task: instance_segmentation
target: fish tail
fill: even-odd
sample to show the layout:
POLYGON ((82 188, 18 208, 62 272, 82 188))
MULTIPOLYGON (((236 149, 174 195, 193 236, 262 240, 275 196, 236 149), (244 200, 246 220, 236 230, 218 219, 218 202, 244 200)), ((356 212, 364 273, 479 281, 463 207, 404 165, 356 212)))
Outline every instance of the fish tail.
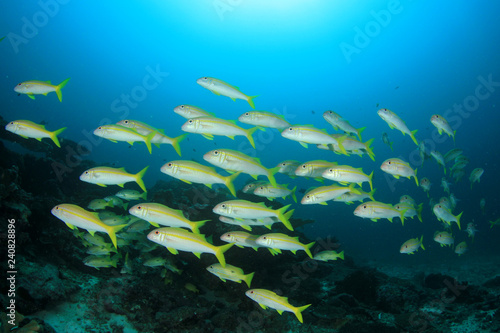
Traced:
POLYGON ((189 133, 186 133, 171 139, 172 141, 172 145, 175 150, 180 157, 181 155, 181 151, 179 143, 185 139, 189 133))
POLYGON ((296 204, 297 202, 296 191, 297 187, 296 185, 292 190, 291 192, 292 198, 293 199, 296 204))
POLYGON ((234 197, 236 197, 236 193, 233 181, 235 180, 235 178, 242 172, 237 172, 233 174, 224 178, 224 182, 226 186, 234 197))
POLYGON ((372 201, 376 201, 375 200, 373 196, 374 192, 375 194, 376 189, 374 189, 368 193, 369 197, 372 201))
POLYGON ((314 242, 312 242, 304 246, 304 250, 311 259, 313 259, 313 257, 310 248, 311 250, 312 246, 316 243, 314 242))
POLYGON ((418 188, 419 184, 417 177, 417 169, 415 169, 414 174, 414 178, 417 186, 418 188))
POLYGON ((257 95, 253 95, 255 96, 247 96, 247 101, 252 108, 253 109, 255 109, 255 107, 253 99, 259 96, 257 95))
POLYGON ((360 195, 361 193, 359 189, 355 188, 356 183, 352 183, 347 187, 349 188, 349 192, 354 193, 360 195))
POLYGON ((269 181, 273 187, 277 187, 278 186, 275 179, 274 175, 278 172, 279 172, 280 168, 279 166, 266 170, 268 171, 268 175, 267 176, 269 180, 269 181))
POLYGON ((347 138, 347 134, 336 139, 340 150, 343 155, 349 156, 349 155, 346 150, 344 146, 343 145, 343 141, 347 138))
POLYGON ((292 205, 287 205, 277 210, 277 215, 279 220, 284 224, 286 228, 292 231, 294 230, 289 220, 289 219, 291 216, 292 215, 288 216, 289 215, 285 214, 286 210, 292 205))
POLYGON ((417 216, 420 222, 422 222, 422 217, 423 203, 422 203, 418 205, 417 212, 417 216))
POLYGON ((374 139, 372 138, 364 143, 365 149, 367 152, 367 153, 372 160, 375 161, 375 155, 372 150, 371 145, 373 143, 374 139))
POLYGON ((67 129, 67 127, 64 127, 52 132, 49 133, 50 137, 52 140, 56 145, 56 146, 60 148, 61 147, 58 139, 57 136, 58 135, 63 132, 63 131, 67 129))
POLYGON ((127 224, 121 224, 123 225, 110 226, 107 232, 115 248, 117 248, 117 240, 116 233, 122 229, 123 228, 127 226, 127 224))
POLYGON ((196 221, 192 222, 191 227, 192 232, 198 234, 200 233, 199 228, 203 226, 206 222, 211 221, 209 220, 204 220, 200 221, 196 221))
POLYGON ((55 87, 55 91, 57 95, 60 102, 62 102, 62 94, 61 90, 67 83, 70 79, 71 78, 68 78, 55 87))
POLYGON ((400 212, 400 216, 402 224, 403 227, 404 225, 404 220, 405 220, 404 216, 406 212, 408 209, 406 209, 401 211, 400 212))
POLYGON ((372 183, 374 171, 372 171, 372 173, 368 176, 369 180, 370 189, 371 191, 370 193, 374 191, 373 189, 373 185, 372 183))
POLYGON ((150 166, 146 166, 146 167, 136 174, 134 175, 136 183, 140 186, 143 191, 146 192, 147 190, 143 181, 142 178, 149 167, 150 166))
POLYGON ((461 213, 456 216, 456 220, 457 220, 456 222, 459 228, 459 230, 461 230, 460 219, 463 213, 462 211, 461 213))
POLYGON ((360 141, 362 140, 361 134, 366 128, 367 127, 364 127, 357 129, 357 135, 360 141))
POLYGON ((389 142, 389 145, 392 152, 393 150, 393 142, 389 142))
POLYGON ((155 130, 147 135, 144 139, 145 139, 145 143, 147 147, 150 154, 152 153, 152 150, 151 141, 155 136, 158 132, 158 130, 155 130))
POLYGON ((338 255, 339 258, 343 260, 344 260, 344 251, 345 250, 341 251, 338 255))
POLYGON ((244 278, 242 280, 246 283, 249 288, 250 288, 251 282, 254 276, 255 272, 251 272, 253 273, 250 273, 246 275, 244 275, 244 278))
POLYGON ((300 323, 303 323, 302 312, 310 306, 313 304, 309 304, 301 307, 295 307, 293 311, 293 312, 296 316, 300 323))
POLYGON ((145 191, 141 194, 140 198, 144 199, 142 200, 147 200, 147 192, 145 191))
POLYGON ((411 137, 414 143, 418 146, 419 146, 419 144, 415 137, 415 135, 418 130, 413 130, 415 131, 411 131, 410 134, 411 137))
POLYGON ((223 268, 224 267, 226 266, 226 263, 224 255, 225 252, 234 245, 234 243, 230 243, 230 244, 215 247, 215 255, 223 268))
POLYGON ((247 130, 245 130, 246 134, 246 136, 248 140, 254 149, 255 149, 255 144, 252 134, 260 128, 258 127, 254 127, 247 130))
POLYGON ((420 247, 423 249, 421 250, 425 250, 425 248, 423 244, 423 234, 420 239, 420 247))

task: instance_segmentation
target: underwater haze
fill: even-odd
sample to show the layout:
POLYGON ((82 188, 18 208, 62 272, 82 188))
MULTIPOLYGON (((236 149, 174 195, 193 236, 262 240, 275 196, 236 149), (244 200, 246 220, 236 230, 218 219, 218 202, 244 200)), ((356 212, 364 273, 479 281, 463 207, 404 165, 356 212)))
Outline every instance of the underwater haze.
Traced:
MULTIPOLYGON (((360 218, 352 213, 361 202, 304 205, 299 202, 313 188, 335 184, 331 181, 275 173, 277 183, 296 189, 297 203, 289 197, 272 200, 240 192, 253 178, 245 171, 235 179, 236 199, 221 185, 214 185, 210 193, 228 196, 224 200, 245 199, 277 208, 291 204, 293 218, 314 221, 297 228, 304 244, 328 237, 337 241, 354 264, 385 267, 385 274, 417 276, 411 268, 433 266, 433 272, 461 278, 453 273, 468 268, 471 282, 484 281, 500 276, 499 173, 500 165, 498 138, 500 94, 500 3, 493 1, 421 1, 417 0, 351 1, 290 0, 106 1, 42 0, 36 1, 8 1, 1 4, 0 41, 3 68, 0 89, 2 123, 27 119, 51 131, 67 127, 58 137, 62 147, 58 149, 49 138, 40 143, 31 138, 2 135, 3 150, 10 152, 2 161, 2 172, 18 164, 20 179, 31 184, 19 185, 35 196, 48 194, 46 186, 59 188, 43 208, 32 204, 47 215, 29 214, 25 232, 43 222, 74 240, 69 228, 49 212, 56 204, 71 203, 87 209, 88 199, 107 196, 122 189, 116 186, 100 187, 78 180, 85 166, 123 167, 133 175, 149 165, 143 179, 150 199, 183 210, 196 200, 183 192, 184 183, 159 171, 170 160, 188 160, 211 166, 202 156, 213 149, 232 149, 257 158, 268 169, 286 160, 308 161, 324 160, 373 172, 374 200, 395 206, 405 194, 414 199, 415 208, 422 204, 421 218, 385 219, 360 218), (362 128, 362 144, 373 138, 367 149, 351 150, 346 154, 318 149, 313 141, 306 147, 282 136, 276 128, 262 128, 254 133, 255 149, 244 136, 229 137, 216 135, 211 141, 192 132, 180 143, 181 157, 170 145, 152 146, 151 155, 143 142, 112 142, 92 134, 97 127, 125 120, 139 120, 174 138, 186 133, 181 128, 187 120, 173 111, 178 105, 194 105, 247 129, 254 126, 238 122, 239 115, 256 110, 280 115, 293 126, 304 125, 356 139, 323 119, 325 110, 337 112, 356 129, 362 128), (425 176, 433 184, 427 194, 414 178, 396 177, 381 170, 381 164, 391 157, 408 162, 420 182, 425 176), (196 82, 201 77, 217 78, 237 88, 244 94, 254 97, 255 109, 247 101, 213 93, 196 82), (13 91, 17 84, 32 80, 49 81, 55 86, 67 79, 60 102, 56 94, 29 94, 13 91), (386 107, 404 121, 421 146, 382 119, 376 111, 386 107), (459 200, 449 212, 462 223, 443 221, 433 212, 434 205, 451 196, 459 200), (431 150, 443 154, 458 148, 467 165, 455 159, 441 166, 432 155, 431 150), (404 241, 423 236, 424 247, 410 256, 399 252, 404 241), (446 118, 456 137, 441 133, 430 120, 436 113, 446 118), (36 163, 48 163, 36 173, 22 174, 27 168, 18 156, 35 156, 36 163), (446 230, 454 237, 454 246, 444 247, 433 239, 436 232, 446 230), (472 266, 478 262, 490 267, 489 276, 474 277, 472 266), (485 169, 479 181, 472 184, 469 178, 475 168, 485 169), (174 191, 172 202, 162 202, 162 191, 174 191), (457 244, 467 242, 466 253, 455 252, 457 244), (450 192, 442 187, 443 177, 449 185, 450 192), (392 147, 382 140, 385 132, 392 147), (370 144, 374 161, 367 154, 370 144), (63 184, 72 184, 70 194, 63 184)), ((288 291, 273 274, 259 275, 259 258, 271 261, 269 252, 232 248, 227 252, 228 262, 239 267, 244 263, 231 259, 231 252, 248 251, 245 272, 256 272, 252 287, 288 291)), ((117 268, 89 269, 82 264, 84 246, 78 243, 78 265, 61 258, 39 260, 90 275, 101 281, 111 277, 118 278, 126 260, 123 250, 117 268)), ((307 299, 289 297, 296 306, 314 304, 303 311, 304 322, 341 331, 346 323, 312 314, 325 294, 309 292, 307 299)), ((186 253, 189 262, 175 259, 185 272, 174 276, 174 284, 158 284, 163 288, 184 288, 192 268, 196 283, 214 278, 192 254, 186 253)), ((201 294, 222 291, 243 304, 232 309, 241 318, 254 309, 244 283, 229 291, 228 283, 205 285, 201 294)), ((292 314, 277 315, 272 309, 252 330, 307 331, 292 314), (277 322, 275 316, 295 323, 277 322)), ((200 230, 221 246, 220 234, 229 231, 211 211, 216 202, 210 201, 207 216, 193 216, 198 220, 211 220, 200 230)), ((159 331, 128 318, 130 330, 159 331)), ((27 315, 43 310, 38 306, 22 308, 24 301, 17 303, 18 311, 27 315)), ((322 264, 322 272, 331 272, 344 263, 337 261, 322 264)), ((310 259, 301 251, 287 259, 296 264, 310 259)), ((322 281, 312 273, 300 286, 322 281)), ((214 331, 236 331, 234 327, 215 324, 214 331)), ((250 233, 262 236, 270 230, 255 226, 250 233)), ((300 235, 280 226, 272 231, 295 236, 300 235)), ((36 256, 18 250, 18 255, 36 262, 36 256)), ((164 331, 194 330, 188 324, 164 331)), ((146 279, 162 281, 159 270, 146 279)), ((139 249, 127 250, 131 257, 139 258, 139 249)), ((177 259, 162 246, 159 254, 177 259)), ((447 331, 433 321, 435 333, 447 331)), ((124 188, 139 190, 138 185, 129 182, 124 188)), ((369 184, 361 184, 362 191, 370 192, 369 184)), ((2 198, 10 202, 5 185, 2 198)), ((217 173, 227 176, 227 171, 217 167, 217 173)), ((214 316, 206 315, 203 319, 215 322, 214 316)), ((95 322, 96 331, 107 331, 95 322)), ((46 316, 45 321, 57 328, 55 323, 46 316)), ((403 328, 396 319, 395 324, 391 328, 403 328)), ((131 201, 129 208, 142 201, 131 201)))

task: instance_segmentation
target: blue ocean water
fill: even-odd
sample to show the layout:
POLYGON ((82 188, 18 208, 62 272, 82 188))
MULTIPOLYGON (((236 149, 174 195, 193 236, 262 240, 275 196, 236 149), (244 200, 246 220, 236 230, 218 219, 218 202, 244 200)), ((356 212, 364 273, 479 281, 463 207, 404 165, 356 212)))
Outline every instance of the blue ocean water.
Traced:
MULTIPOLYGON (((265 166, 273 167, 285 159, 307 160, 324 159, 363 168, 366 173, 375 172, 376 200, 395 204, 403 194, 409 194, 419 203, 424 202, 424 223, 409 220, 403 228, 397 218, 392 225, 385 220, 375 223, 352 215, 355 205, 336 204, 307 206, 295 205, 297 217, 315 219, 315 223, 305 227, 304 232, 311 238, 328 235, 336 236, 353 255, 370 259, 409 260, 430 260, 441 250, 431 239, 433 232, 442 227, 430 210, 427 195, 409 179, 395 183, 380 170, 380 164, 388 157, 402 157, 418 169, 418 177, 428 177, 433 184, 430 195, 437 200, 445 194, 439 186, 444 170, 431 158, 421 167, 413 141, 396 130, 391 130, 376 112, 380 107, 391 109, 404 119, 411 130, 418 129, 417 138, 443 153, 455 147, 463 149, 470 161, 463 181, 452 185, 452 191, 460 200, 457 212, 464 211, 462 225, 473 221, 479 230, 476 242, 470 246, 470 256, 499 254, 498 230, 490 231, 488 222, 499 217, 497 128, 500 123, 497 105, 500 101, 500 72, 498 34, 500 30, 499 4, 492 1, 446 1, 435 3, 420 1, 233 1, 225 0, 192 1, 142 1, 112 2, 38 1, 2 3, 0 30, 7 37, 0 44, 3 68, 0 92, 3 105, 1 115, 7 120, 25 119, 46 123, 47 129, 68 128, 60 137, 79 142, 91 152, 83 158, 124 167, 132 173, 151 165, 144 179, 148 188, 158 180, 171 180, 158 170, 167 161, 179 158, 170 146, 154 147, 151 156, 142 144, 110 143, 91 134, 101 124, 134 118, 161 129, 169 136, 179 136, 185 119, 174 113, 172 108, 181 104, 197 105, 225 119, 234 119, 252 108, 244 101, 215 95, 196 84, 196 79, 205 76, 215 77, 237 86, 247 95, 259 95, 255 100, 256 109, 283 114, 291 124, 309 124, 335 132, 322 118, 323 111, 332 110, 347 118, 354 127, 364 127, 363 140, 374 138, 375 163, 367 157, 341 156, 286 140, 276 131, 256 132, 257 149, 252 149, 244 137, 233 140, 221 136, 211 142, 194 133, 181 143, 182 159, 201 161, 203 153, 216 148, 231 148, 259 157, 265 166), (54 93, 30 99, 13 91, 14 85, 27 80, 48 80, 57 83, 71 77, 63 92, 63 102, 59 103, 54 93), (417 259, 404 257, 397 251, 404 240, 422 235, 428 247, 417 259), (435 113, 447 116, 456 131, 456 145, 449 137, 437 135, 429 119, 435 113), (481 182, 470 189, 468 175, 476 166, 486 169, 481 182), (380 139, 385 131, 394 143, 394 153, 380 139), (486 198, 486 215, 481 215, 479 199, 486 198)), ((292 179, 279 175, 278 183, 297 184, 302 191, 320 184, 312 180, 292 179)), ((238 178, 237 186, 242 187, 250 177, 238 178)), ((464 227, 456 240, 467 240, 464 227)), ((22 150, 14 144, 6 143, 12 149, 22 150)), ((453 255, 439 252, 438 257, 453 255)))

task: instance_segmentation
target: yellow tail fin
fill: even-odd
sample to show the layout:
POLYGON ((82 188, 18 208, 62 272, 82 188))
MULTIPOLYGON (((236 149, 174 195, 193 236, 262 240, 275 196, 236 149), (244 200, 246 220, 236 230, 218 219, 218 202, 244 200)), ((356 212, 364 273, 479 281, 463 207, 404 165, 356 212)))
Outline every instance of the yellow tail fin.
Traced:
POLYGON ((225 245, 216 247, 216 249, 215 254, 222 267, 226 267, 226 263, 224 255, 225 252, 235 244, 233 243, 225 245))
POLYGON ((55 87, 55 91, 57 95, 60 102, 62 102, 62 94, 61 90, 67 83, 70 79, 71 78, 68 78, 55 87))
POLYGON ((140 186, 143 191, 146 192, 147 190, 143 181, 142 178, 149 167, 150 166, 146 166, 146 167, 136 174, 135 175, 135 179, 136 183, 140 186))
POLYGON ((61 147, 58 139, 57 136, 58 135, 62 132, 68 128, 66 127, 64 127, 62 128, 50 133, 50 137, 52 140, 56 145, 56 146, 60 148, 61 147))

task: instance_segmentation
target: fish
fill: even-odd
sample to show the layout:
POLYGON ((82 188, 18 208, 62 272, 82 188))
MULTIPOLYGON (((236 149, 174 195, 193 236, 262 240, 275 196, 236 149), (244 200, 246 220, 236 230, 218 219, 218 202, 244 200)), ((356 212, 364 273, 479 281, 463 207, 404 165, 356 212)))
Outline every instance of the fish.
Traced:
MULTIPOLYGON (((335 134, 330 135, 339 142, 341 142, 343 147, 346 151, 348 155, 353 154, 361 155, 366 154, 375 162, 375 155, 372 150, 371 146, 374 140, 373 138, 365 142, 358 141, 358 140, 352 137, 345 135, 335 134)), ((335 145, 334 150, 336 152, 343 153, 341 147, 337 148, 335 145)))
POLYGON ((345 133, 357 135, 360 141, 362 140, 361 135, 361 133, 367 128, 365 127, 364 127, 357 129, 352 126, 347 120, 343 118, 338 114, 333 111, 329 110, 323 113, 323 117, 327 122, 333 126, 335 130, 339 130, 339 129, 345 132, 345 133))
POLYGON ((269 184, 269 182, 265 181, 252 181, 244 186, 242 190, 243 193, 248 193, 252 194, 256 187, 265 184, 269 184))
POLYGON ((119 141, 126 142, 131 145, 135 142, 144 142, 150 154, 152 153, 151 142, 157 132, 152 132, 147 135, 140 134, 137 130, 120 125, 114 124, 108 125, 103 125, 94 130, 94 135, 107 139, 110 141, 115 143, 119 141))
POLYGON ((121 207, 125 210, 127 210, 128 204, 129 203, 125 203, 121 198, 111 195, 113 196, 108 196, 104 198, 105 201, 110 202, 112 203, 113 207, 121 207))
POLYGON ((220 278, 224 283, 227 280, 233 281, 238 283, 242 283, 240 282, 244 281, 250 289, 251 282, 255 273, 255 272, 250 273, 245 275, 241 268, 228 264, 224 267, 219 264, 212 264, 206 268, 209 272, 220 278))
POLYGON ((498 225, 500 225, 500 218, 498 218, 494 221, 490 221, 489 224, 490 222, 490 228, 493 228, 493 226, 498 225))
POLYGON ((384 143, 385 144, 389 146, 392 152, 393 150, 393 142, 391 142, 387 133, 385 131, 382 135, 382 140, 384 143))
POLYGON ((385 172, 394 176, 394 178, 399 179, 400 176, 405 177, 409 179, 414 178, 417 186, 419 186, 418 180, 416 175, 418 170, 414 170, 410 167, 409 163, 402 160, 398 158, 391 158, 386 160, 382 164, 380 168, 385 172))
POLYGON ((211 164, 226 170, 237 172, 240 171, 249 174, 256 180, 258 175, 262 175, 267 176, 268 180, 274 186, 278 186, 273 175, 279 171, 279 167, 268 169, 263 166, 258 158, 254 158, 235 150, 227 149, 218 149, 207 152, 203 157, 203 159, 211 164))
POLYGON ((151 225, 149 222, 138 218, 134 216, 135 220, 136 218, 137 220, 133 222, 130 222, 128 226, 124 229, 125 232, 132 233, 142 233, 142 232, 150 229, 151 225))
POLYGON ((453 194, 455 193, 450 193, 449 198, 450 203, 453 211, 457 205, 458 201, 459 201, 461 200, 457 199, 455 195, 453 194))
MULTIPOLYGON (((116 233, 126 226, 126 224, 111 226, 104 224, 99 218, 97 213, 88 211, 74 204, 60 204, 52 207, 51 213, 56 217, 63 221, 69 228, 73 230, 77 227, 87 230, 93 237, 96 232, 104 232, 109 236, 116 249, 118 247, 117 242, 116 233)), ((101 245, 104 243, 94 244, 97 245, 101 245)))
POLYGON ((163 257, 152 257, 143 262, 143 265, 149 267, 160 267, 165 265, 167 261, 167 259, 163 257))
POLYGON ((289 194, 296 203, 297 201, 296 194, 295 194, 297 187, 296 185, 292 190, 288 189, 288 185, 279 185, 275 187, 269 183, 267 184, 263 184, 258 186, 254 189, 253 194, 272 200, 278 197, 285 199, 289 194))
POLYGON ((346 185, 350 183, 355 183, 361 187, 363 182, 368 182, 370 186, 370 190, 374 191, 373 190, 372 177, 373 179, 373 172, 369 175, 365 174, 361 168, 355 168, 348 165, 337 165, 326 169, 321 176, 326 179, 332 180, 338 182, 343 185, 346 185))
POLYGON ((426 250, 423 244, 423 234, 420 239, 416 238, 414 238, 410 239, 403 243, 400 249, 400 253, 405 254, 414 254, 420 248, 422 248, 422 250, 426 250))
POLYGON ((277 310, 280 315, 285 311, 294 313, 297 318, 302 324, 303 322, 302 312, 313 304, 310 304, 299 307, 295 307, 290 304, 287 297, 278 296, 277 294, 269 290, 263 289, 249 289, 245 294, 251 299, 258 303, 263 309, 272 308, 277 310))
POLYGON ((108 256, 98 256, 92 255, 85 258, 83 262, 87 266, 95 268, 99 270, 99 268, 105 268, 112 267, 117 268, 117 264, 120 257, 120 254, 116 254, 112 257, 108 256))
POLYGON ((197 287, 191 283, 186 283, 184 286, 185 289, 194 293, 197 294, 199 293, 199 291, 197 287))
POLYGON ((261 246, 270 248, 279 253, 281 253, 281 250, 290 250, 294 255, 299 250, 305 251, 308 256, 312 259, 313 257, 310 249, 316 242, 312 242, 308 244, 304 244, 300 243, 298 237, 291 237, 285 234, 279 233, 271 233, 269 234, 265 234, 257 238, 255 242, 261 246))
POLYGON ((446 197, 441 197, 439 201, 439 205, 440 204, 445 208, 451 211, 452 210, 452 206, 450 200, 446 197))
POLYGON ((181 210, 176 210, 164 205, 157 203, 142 203, 134 206, 129 209, 129 213, 132 215, 145 220, 156 227, 163 226, 181 228, 188 228, 194 233, 199 234, 199 228, 210 220, 195 221, 191 221, 186 218, 181 210))
POLYGON ((194 183, 198 183, 203 184, 212 189, 212 184, 223 184, 228 188, 232 195, 236 197, 236 191, 233 183, 236 178, 242 172, 237 172, 228 176, 223 176, 217 173, 213 167, 206 166, 196 162, 187 160, 178 160, 174 161, 171 161, 163 165, 160 170, 163 173, 189 184, 194 183))
POLYGON ((61 90, 68 82, 71 79, 69 78, 60 83, 59 85, 52 85, 50 81, 38 81, 34 80, 30 81, 26 81, 18 84, 14 89, 15 92, 19 94, 27 94, 30 99, 35 99, 35 95, 41 94, 45 96, 51 92, 56 92, 58 98, 61 103, 62 101, 62 94, 61 90))
POLYGON ((213 245, 207 242, 204 235, 190 232, 180 228, 165 227, 163 228, 156 229, 150 232, 147 237, 149 240, 166 247, 169 252, 175 255, 178 254, 178 250, 181 251, 191 252, 200 259, 201 253, 209 253, 215 255, 222 266, 225 267, 226 263, 224 253, 234 245, 233 243, 220 246, 213 245))
POLYGON ((135 120, 126 119, 118 122, 117 125, 119 125, 136 130, 139 134, 149 137, 151 133, 155 133, 150 142, 160 148, 160 144, 170 144, 175 150, 180 157, 181 155, 181 151, 180 144, 188 135, 188 133, 183 134, 173 138, 165 135, 163 129, 158 129, 151 126, 145 123, 135 120))
POLYGON ((295 176, 306 177, 310 177, 316 180, 323 182, 322 173, 327 169, 337 165, 337 162, 331 162, 323 160, 312 160, 314 161, 309 161, 302 164, 297 167, 295 171, 295 176))
POLYGON ((451 222, 456 222, 459 228, 460 229, 461 229, 460 222, 460 217, 462 216, 463 212, 457 215, 456 216, 451 213, 450 209, 449 209, 445 207, 440 203, 437 204, 433 206, 433 211, 438 220, 445 222, 450 226, 451 222))
POLYGON ((125 189, 115 193, 116 197, 129 201, 140 200, 138 199, 147 200, 147 192, 140 193, 140 192, 136 190, 125 189))
POLYGON ((395 217, 399 217, 404 225, 404 220, 405 210, 399 211, 391 205, 376 201, 367 201, 357 206, 357 207, 354 211, 354 215, 363 218, 368 218, 376 223, 378 219, 385 218, 389 220, 392 224, 392 219, 395 217))
POLYGON ((368 193, 363 191, 359 189, 357 189, 358 193, 351 192, 347 192, 340 196, 334 199, 333 200, 333 201, 346 203, 348 205, 352 204, 355 201, 362 201, 368 198, 375 202, 373 195, 375 193, 375 189, 374 189, 368 193))
POLYGON ((246 232, 240 231, 232 231, 224 234, 220 236, 220 239, 225 242, 232 243, 241 248, 246 247, 250 247, 257 251, 260 246, 254 242, 260 236, 250 234, 246 232))
POLYGON ((428 178, 424 177, 425 178, 420 179, 420 187, 426 192, 428 199, 429 197, 429 192, 432 184, 428 178))
POLYGON ((473 223, 468 223, 467 226, 466 231, 468 234, 468 236, 474 238, 475 234, 478 230, 476 229, 476 225, 473 223))
POLYGON ((217 95, 222 95, 230 98, 234 101, 237 99, 241 99, 247 101, 252 109, 255 109, 254 101, 252 100, 258 95, 250 96, 245 94, 241 92, 239 88, 231 85, 219 79, 211 77, 202 77, 197 80, 197 84, 217 95))
POLYGON ((401 131, 403 135, 408 134, 416 145, 418 146, 419 144, 415 137, 417 130, 411 131, 408 128, 404 121, 397 115, 393 112, 385 108, 384 108, 377 110, 377 114, 388 124, 391 129, 397 129, 401 131))
POLYGON ((145 192, 147 191, 144 183, 142 179, 149 166, 147 166, 136 174, 131 174, 126 172, 125 168, 114 168, 102 166, 89 169, 83 172, 80 176, 80 180, 90 183, 105 187, 108 185, 117 185, 123 187, 125 183, 130 182, 136 182, 141 188, 145 192))
POLYGON ((460 256, 461 255, 465 253, 468 249, 467 243, 464 241, 458 244, 457 245, 454 252, 460 256))
POLYGON ((191 119, 201 117, 214 117, 215 115, 216 114, 206 111, 199 107, 191 105, 180 105, 174 108, 174 112, 178 114, 187 119, 191 119))
POLYGON ((218 204, 213 208, 213 212, 219 215, 241 219, 259 219, 267 217, 277 217, 289 230, 293 231, 293 227, 289 221, 289 217, 286 216, 286 211, 291 205, 284 206, 276 210, 269 208, 263 203, 256 203, 245 200, 228 200, 230 201, 225 201, 218 204))
POLYGON ((275 128, 281 131, 288 127, 292 125, 287 121, 286 121, 283 115, 277 115, 273 113, 265 111, 250 111, 244 113, 238 117, 238 120, 243 123, 255 126, 275 128))
POLYGON ((407 217, 412 218, 416 215, 421 223, 422 221, 422 217, 423 203, 420 204, 416 207, 413 205, 407 202, 401 202, 397 204, 393 207, 399 211, 405 211, 405 212, 404 216, 407 217))
MULTIPOLYGON (((257 226, 263 226, 271 230, 271 226, 275 223, 280 222, 276 217, 268 217, 257 219, 246 219, 236 218, 224 216, 219 216, 220 221, 227 224, 239 226, 245 230, 252 231, 252 227, 257 226)), ((285 216, 289 213, 287 212, 285 216)))
POLYGON ((454 132, 453 130, 447 121, 443 116, 436 114, 435 114, 431 116, 430 120, 433 125, 437 128, 440 135, 444 132, 445 133, 449 136, 453 138, 454 144, 455 142, 456 129, 454 132))
POLYGON ((344 260, 344 251, 342 251, 339 253, 335 252, 337 251, 330 250, 332 251, 322 251, 314 255, 313 259, 315 260, 322 261, 326 262, 332 260, 336 260, 339 258, 343 260, 344 260))
POLYGON ((86 252, 88 254, 97 256, 110 255, 111 252, 113 252, 117 253, 117 249, 116 249, 111 245, 113 244, 106 244, 106 246, 99 246, 95 245, 88 248, 86 252))
POLYGON ((281 162, 276 166, 279 167, 279 171, 277 172, 287 175, 292 178, 296 178, 295 171, 299 166, 302 163, 296 160, 286 160, 281 162))
POLYGON ((445 163, 444 158, 440 152, 435 150, 432 150, 430 153, 431 156, 435 159, 438 164, 443 166, 444 172, 445 176, 446 174, 446 167, 445 163))
POLYGON ((444 155, 445 163, 449 163, 455 160, 455 159, 463 154, 463 150, 462 149, 454 148, 449 151, 444 155))
POLYGON ((253 148, 255 149, 255 143, 252 134, 260 127, 254 127, 249 129, 245 129, 236 125, 234 122, 214 117, 196 117, 198 118, 188 119, 182 126, 182 130, 186 132, 199 134, 212 141, 214 135, 226 136, 232 139, 236 136, 245 136, 248 140, 253 148))
POLYGON ((342 144, 342 140, 344 140, 347 136, 343 136, 337 139, 328 134, 325 130, 321 130, 314 127, 310 125, 294 125, 282 131, 281 134, 283 137, 294 141, 298 141, 303 147, 308 148, 308 144, 335 144, 339 146, 341 151, 344 155, 348 155, 347 154, 346 150, 342 144))
POLYGON ((350 192, 361 194, 358 190, 354 188, 355 184, 351 183, 348 187, 335 185, 328 186, 324 186, 313 188, 306 192, 304 196, 301 201, 301 204, 316 204, 327 205, 327 201, 332 200, 340 196, 345 193, 350 192))
POLYGON ((474 183, 475 182, 480 182, 480 179, 484 172, 484 169, 480 168, 475 168, 471 173, 469 179, 471 183, 471 190, 474 183))
POLYGON ((445 246, 449 246, 451 247, 454 243, 454 239, 452 235, 446 231, 436 231, 433 239, 443 247, 445 246))
POLYGON ((442 186, 443 190, 449 194, 450 194, 450 190, 449 186, 452 184, 448 182, 446 178, 447 177, 442 177, 441 184, 441 188, 442 186))
POLYGON ((113 208, 114 206, 112 202, 107 201, 103 199, 94 199, 88 204, 87 208, 88 208, 94 211, 97 210, 101 210, 106 208, 107 207, 113 208))
POLYGON ((6 130, 10 132, 18 135, 26 139, 33 138, 41 142, 43 138, 49 138, 53 141, 56 146, 60 148, 61 146, 57 136, 67 129, 67 127, 64 127, 52 132, 45 129, 45 126, 37 124, 28 120, 16 120, 8 123, 5 127, 6 130))

